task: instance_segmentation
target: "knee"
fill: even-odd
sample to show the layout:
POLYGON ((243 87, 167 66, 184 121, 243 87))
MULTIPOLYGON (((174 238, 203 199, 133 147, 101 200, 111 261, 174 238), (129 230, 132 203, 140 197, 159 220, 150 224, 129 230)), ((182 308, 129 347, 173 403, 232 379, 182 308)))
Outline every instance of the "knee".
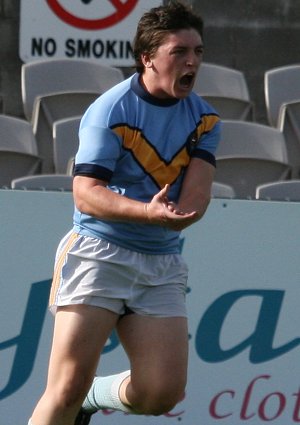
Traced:
POLYGON ((142 414, 158 416, 167 413, 173 409, 179 401, 180 402, 184 397, 184 389, 169 388, 165 389, 161 388, 160 389, 156 388, 156 392, 152 387, 150 390, 140 393, 133 404, 133 408, 138 412, 142 414))
POLYGON ((86 379, 78 373, 78 375, 61 379, 56 381, 56 383, 48 388, 48 394, 51 393, 55 398, 57 407, 63 410, 71 408, 75 406, 81 406, 82 403, 89 389, 92 382, 90 379, 86 379))

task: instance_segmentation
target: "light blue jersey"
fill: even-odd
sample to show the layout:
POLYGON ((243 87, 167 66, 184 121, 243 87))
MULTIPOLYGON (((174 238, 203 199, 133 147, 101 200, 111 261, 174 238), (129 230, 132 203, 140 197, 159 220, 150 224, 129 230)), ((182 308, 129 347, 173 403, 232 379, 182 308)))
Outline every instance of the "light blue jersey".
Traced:
MULTIPOLYGON (((148 203, 166 184, 170 184, 169 200, 177 202, 183 177, 191 158, 196 156, 215 165, 214 154, 220 138, 220 120, 215 110, 194 92, 184 99, 157 99, 144 90, 139 81, 139 75, 135 74, 102 95, 89 107, 82 119, 79 132, 80 143, 75 162, 74 175, 84 175, 107 181, 110 189, 126 197, 148 203)), ((158 254, 180 253, 179 233, 157 225, 100 220, 79 212, 75 206, 74 221, 74 230, 78 233, 107 240, 125 248, 144 253, 158 254)))

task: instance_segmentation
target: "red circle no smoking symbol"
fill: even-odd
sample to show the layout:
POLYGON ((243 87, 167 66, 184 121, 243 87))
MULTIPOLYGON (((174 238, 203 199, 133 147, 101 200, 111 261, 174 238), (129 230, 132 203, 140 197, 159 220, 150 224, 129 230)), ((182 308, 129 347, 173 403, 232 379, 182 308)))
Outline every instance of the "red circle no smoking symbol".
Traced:
MULTIPOLYGON (((47 0, 47 3, 54 13, 62 20, 66 23, 70 25, 81 29, 90 30, 98 30, 107 28, 116 24, 124 19, 134 8, 139 0, 128 0, 124 1, 118 0, 108 0, 112 5, 114 9, 114 12, 108 16, 98 19, 86 19, 76 15, 66 10, 62 5, 60 0, 47 0)), ((94 0, 80 0, 86 5, 87 5, 94 0)))

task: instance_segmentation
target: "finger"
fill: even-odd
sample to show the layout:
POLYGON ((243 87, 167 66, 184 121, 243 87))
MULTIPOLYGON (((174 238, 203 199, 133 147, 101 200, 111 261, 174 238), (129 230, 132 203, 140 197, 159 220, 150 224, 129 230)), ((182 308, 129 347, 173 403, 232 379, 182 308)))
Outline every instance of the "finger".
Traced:
POLYGON ((166 205, 169 202, 167 197, 169 189, 169 185, 167 183, 154 197, 153 199, 159 200, 160 202, 164 202, 166 205))
POLYGON ((168 209, 171 210, 171 211, 176 209, 177 207, 177 206, 173 201, 169 201, 167 205, 168 209))
POLYGON ((178 215, 181 215, 185 213, 183 212, 178 208, 177 204, 171 201, 169 201, 167 205, 168 210, 178 215))
POLYGON ((183 221, 183 220, 192 218, 196 216, 197 214, 198 213, 194 211, 194 212, 187 213, 180 211, 178 212, 176 212, 176 217, 174 217, 174 221, 183 221))
POLYGON ((166 184, 162 190, 160 192, 161 195, 165 197, 169 196, 168 195, 169 189, 170 189, 170 185, 168 184, 166 184))

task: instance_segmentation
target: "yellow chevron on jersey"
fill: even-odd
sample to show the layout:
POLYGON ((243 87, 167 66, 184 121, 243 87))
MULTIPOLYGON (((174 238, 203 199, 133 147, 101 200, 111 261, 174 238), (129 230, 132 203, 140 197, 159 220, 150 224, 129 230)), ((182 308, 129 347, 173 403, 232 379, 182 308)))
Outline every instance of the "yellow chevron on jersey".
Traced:
POLYGON ((174 156, 169 163, 163 159, 143 135, 139 129, 129 128, 126 124, 113 129, 119 137, 121 137, 123 141, 123 147, 131 152, 135 159, 145 172, 154 179, 160 188, 163 188, 167 183, 172 184, 179 176, 183 168, 187 166, 190 160, 190 157, 185 146, 174 156))
POLYGON ((197 127, 197 136, 199 140, 200 136, 212 130, 218 121, 220 121, 220 120, 219 116, 215 115, 204 115, 201 117, 201 121, 197 127))

